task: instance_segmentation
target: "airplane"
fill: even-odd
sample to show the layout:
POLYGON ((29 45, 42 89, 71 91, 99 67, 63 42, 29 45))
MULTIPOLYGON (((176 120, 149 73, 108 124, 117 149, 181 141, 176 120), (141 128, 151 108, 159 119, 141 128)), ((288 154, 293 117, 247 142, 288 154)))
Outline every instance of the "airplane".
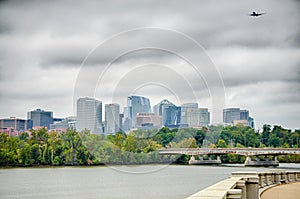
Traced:
POLYGON ((256 13, 255 11, 250 14, 249 15, 249 16, 256 17, 266 14, 267 13, 256 13))

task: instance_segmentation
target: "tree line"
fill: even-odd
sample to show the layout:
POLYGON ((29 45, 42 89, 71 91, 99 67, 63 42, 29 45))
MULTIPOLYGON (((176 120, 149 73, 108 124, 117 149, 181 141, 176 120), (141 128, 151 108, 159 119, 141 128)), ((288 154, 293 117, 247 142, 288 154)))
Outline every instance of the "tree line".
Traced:
MULTIPOLYGON (((159 155, 157 150, 164 148, 191 148, 206 147, 217 148, 240 147, 280 147, 291 148, 299 147, 300 137, 300 130, 293 131, 277 126, 264 125, 261 133, 255 132, 252 128, 240 125, 236 126, 214 126, 204 127, 200 129, 187 128, 181 129, 171 129, 164 127, 157 130, 136 130, 128 133, 118 132, 114 135, 102 135, 93 134, 86 130, 78 132, 74 129, 68 129, 65 133, 49 132, 45 129, 31 130, 31 135, 24 133, 16 137, 10 137, 5 134, 0 134, 0 165, 26 166, 39 165, 88 165, 111 164, 139 164, 154 163, 177 162, 187 162, 189 157, 185 155, 181 155, 169 157, 159 155)), ((242 163, 246 157, 233 154, 228 154, 221 157, 223 162, 229 162, 242 163)), ((288 155, 279 157, 279 160, 283 162, 300 162, 300 155, 288 155)))

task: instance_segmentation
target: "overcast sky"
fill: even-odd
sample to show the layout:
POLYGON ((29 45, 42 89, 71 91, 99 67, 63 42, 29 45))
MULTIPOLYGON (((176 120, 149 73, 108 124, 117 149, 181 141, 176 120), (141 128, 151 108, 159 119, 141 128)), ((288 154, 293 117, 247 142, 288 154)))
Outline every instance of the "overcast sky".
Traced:
POLYGON ((300 129, 300 1, 292 0, 221 1, 214 0, 200 1, 125 1, 67 1, 32 1, 0 1, 0 118, 14 116, 26 119, 26 112, 38 108, 54 111, 54 117, 64 117, 74 115, 73 96, 87 95, 100 99, 104 103, 115 102, 120 103, 122 107, 126 105, 126 97, 131 94, 143 95, 150 98, 152 106, 166 97, 176 104, 197 101, 200 107, 208 107, 211 111, 216 104, 212 99, 211 80, 221 78, 224 84, 225 102, 218 102, 224 107, 238 107, 249 110, 251 116, 255 118, 256 127, 260 128, 264 123, 281 125, 287 128, 300 129), (131 52, 132 47, 138 47, 137 37, 141 41, 147 41, 162 43, 168 51, 154 49, 142 49, 131 52), (203 47, 202 52, 189 42, 178 43, 168 31, 177 31, 179 35, 186 35, 196 41, 203 47), (155 27, 167 31, 154 37, 146 31, 118 36, 117 34, 134 29, 143 29, 143 27, 155 27), (189 63, 181 57, 182 54, 201 57, 201 63, 189 63), (194 75, 192 64, 197 65, 204 77, 199 78, 194 75), (114 49, 128 49, 130 53, 125 55, 115 54, 114 49), (259 18, 248 16, 253 11, 267 13, 259 18), (73 94, 79 86, 81 91, 93 89, 92 93, 73 94), (108 61, 111 65, 102 79, 98 73, 106 68, 108 61), (174 49, 180 49, 180 55, 169 53, 174 49), (214 74, 205 74, 209 68, 215 68, 214 74), (190 95, 190 90, 197 94, 190 95), (84 79, 79 78, 84 73, 84 79), (117 60, 111 60, 112 56, 117 60), (112 37, 118 39, 113 41, 112 37))

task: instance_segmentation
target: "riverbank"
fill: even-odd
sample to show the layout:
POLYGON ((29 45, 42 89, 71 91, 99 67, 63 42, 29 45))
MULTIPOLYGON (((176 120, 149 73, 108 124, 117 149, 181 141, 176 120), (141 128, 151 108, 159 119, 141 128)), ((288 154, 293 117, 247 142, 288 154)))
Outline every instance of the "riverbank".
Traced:
MULTIPOLYGON (((31 165, 27 166, 19 165, 0 165, 0 169, 22 168, 55 168, 74 167, 83 168, 98 167, 117 166, 142 166, 161 165, 169 165, 182 166, 186 166, 190 164, 186 163, 182 163, 168 162, 170 163, 164 162, 165 163, 157 162, 159 163, 155 163, 135 164, 101 164, 81 165, 31 165)), ((267 168, 286 169, 293 169, 295 168, 300 169, 300 163, 279 163, 281 164, 277 167, 265 167, 267 168)), ((208 166, 213 167, 244 167, 244 164, 230 163, 223 163, 225 164, 217 165, 209 165, 208 166)), ((190 165, 191 166, 206 166, 208 165, 190 165)), ((255 168, 265 168, 263 167, 252 167, 255 168)))
POLYGON ((181 166, 188 165, 188 163, 179 163, 169 162, 171 163, 163 162, 165 163, 159 162, 155 162, 157 163, 153 163, 135 164, 134 163, 130 164, 126 163, 122 164, 100 164, 82 165, 30 165, 26 166, 20 165, 0 165, 0 169, 20 168, 60 168, 71 167, 86 168, 97 167, 122 166, 139 166, 164 165, 176 165, 181 166))

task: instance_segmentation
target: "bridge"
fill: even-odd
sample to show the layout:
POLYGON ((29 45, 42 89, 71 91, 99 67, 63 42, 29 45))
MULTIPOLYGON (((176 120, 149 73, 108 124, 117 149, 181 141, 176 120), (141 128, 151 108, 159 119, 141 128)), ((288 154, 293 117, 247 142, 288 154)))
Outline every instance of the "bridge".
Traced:
POLYGON ((300 148, 171 148, 167 149, 158 150, 160 155, 177 155, 182 154, 191 156, 190 161, 189 159, 189 164, 221 164, 220 155, 231 154, 235 154, 239 155, 246 156, 245 166, 278 166, 279 164, 277 157, 279 155, 300 154, 300 148), (259 160, 256 156, 265 156, 264 160, 259 160), (208 155, 209 159, 204 161, 203 155, 208 155), (218 159, 212 159, 210 155, 215 155, 218 159), (195 156, 199 156, 199 160, 195 160, 195 156), (272 159, 269 157, 272 156, 272 159))

